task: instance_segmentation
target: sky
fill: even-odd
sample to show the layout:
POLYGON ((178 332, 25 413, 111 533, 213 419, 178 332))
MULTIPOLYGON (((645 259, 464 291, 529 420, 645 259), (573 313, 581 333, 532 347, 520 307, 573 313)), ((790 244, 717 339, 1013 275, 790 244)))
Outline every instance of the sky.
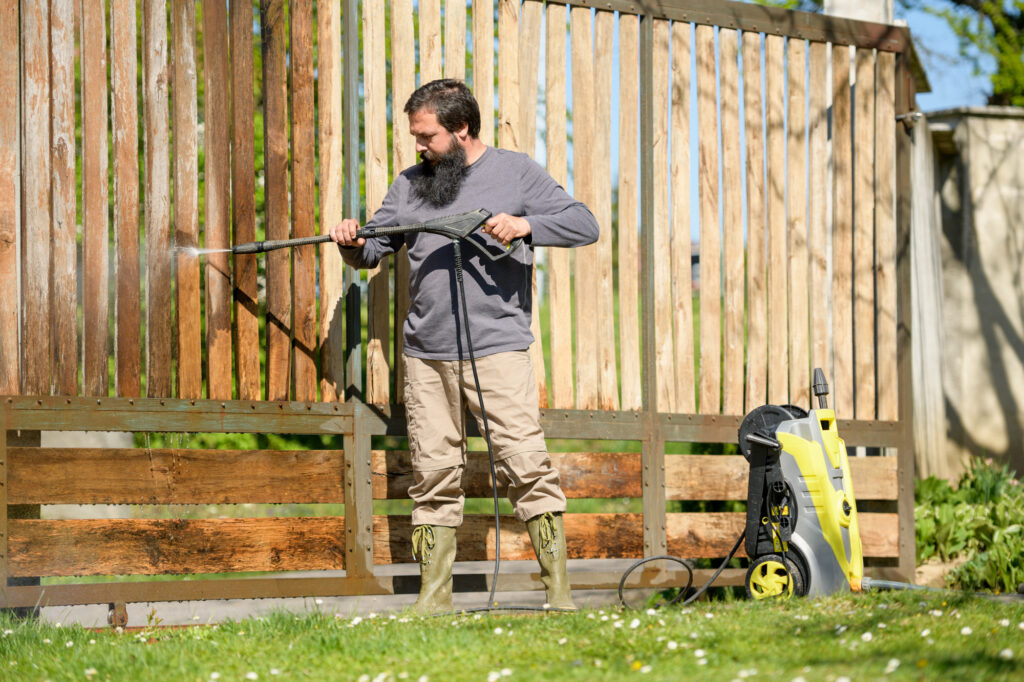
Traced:
POLYGON ((983 106, 986 102, 986 93, 990 88, 988 76, 975 74, 973 65, 959 56, 957 39, 942 18, 936 17, 919 10, 911 12, 900 11, 897 7, 897 17, 906 20, 913 36, 933 92, 918 94, 918 107, 926 113, 950 108, 968 106, 983 106))

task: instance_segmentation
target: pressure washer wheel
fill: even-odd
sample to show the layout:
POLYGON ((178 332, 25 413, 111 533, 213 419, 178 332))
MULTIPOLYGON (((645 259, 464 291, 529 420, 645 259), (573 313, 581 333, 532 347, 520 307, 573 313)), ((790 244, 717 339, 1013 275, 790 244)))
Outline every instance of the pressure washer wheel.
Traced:
POLYGON ((803 572, 797 563, 788 557, 783 563, 783 557, 777 554, 768 554, 757 557, 751 564, 747 571, 745 583, 748 598, 759 600, 775 598, 788 599, 794 595, 801 596, 805 595, 805 582, 803 572))

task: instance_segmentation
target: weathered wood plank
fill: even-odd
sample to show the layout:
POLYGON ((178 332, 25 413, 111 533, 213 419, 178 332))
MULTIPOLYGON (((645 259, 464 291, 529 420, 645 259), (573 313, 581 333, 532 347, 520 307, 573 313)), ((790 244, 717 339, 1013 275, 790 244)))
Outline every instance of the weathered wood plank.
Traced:
POLYGON ((698 137, 699 141, 698 181, 700 218, 700 373, 699 412, 703 414, 718 414, 721 410, 721 371, 722 349, 721 302, 721 254, 718 175, 719 171, 718 146, 718 114, 716 105, 715 46, 714 26, 699 25, 696 30, 698 137))
MULTIPOLYGON (((668 514, 669 554, 694 558, 712 558, 725 556, 744 526, 744 514, 707 513, 703 514, 668 514)), ((898 514, 859 514, 859 519, 863 552, 866 557, 892 557, 897 555, 898 549, 897 536, 898 514)), ((745 556, 745 548, 741 545, 736 556, 745 556)))
MULTIPOLYGON (((203 174, 205 185, 205 244, 207 248, 225 249, 230 247, 231 168, 230 151, 230 91, 227 10, 225 0, 213 0, 203 4, 203 28, 205 107, 204 118, 205 164, 203 174)), ((208 397, 215 399, 226 399, 232 397, 232 345, 230 265, 228 253, 211 253, 206 258, 206 325, 207 383, 208 397)), ((271 239, 286 237, 286 232, 270 234, 271 221, 268 217, 267 237, 271 239)), ((272 176, 268 165, 267 182, 268 212, 270 216, 269 198, 272 176)), ((264 87, 265 96, 275 89, 264 87)), ((265 33, 264 38, 272 37, 265 33)))
MULTIPOLYGON (((669 176, 669 136, 670 70, 669 53, 671 38, 670 22, 656 19, 653 26, 653 124, 654 196, 652 209, 654 253, 666 254, 672 249, 671 232, 672 218, 668 193, 671 182, 669 176)), ((643 266, 653 268, 655 296, 654 304, 655 352, 657 410, 662 411, 676 411, 678 389, 675 368, 675 352, 673 326, 673 303, 672 260, 668 258, 656 258, 654 262, 643 266)))
MULTIPOLYGON (((263 0, 261 7, 261 28, 263 72, 265 185, 265 224, 267 239, 287 239, 289 234, 288 179, 288 121, 286 52, 288 35, 283 0, 263 0)), ((289 249, 280 249, 266 255, 266 400, 288 399, 290 384, 291 298, 290 294, 289 249)))
POLYGON ((430 81, 442 77, 442 38, 441 7, 440 0, 420 0, 418 4, 419 36, 420 85, 425 84, 430 81))
POLYGON ((789 371, 789 402, 799 405, 810 405, 809 313, 807 224, 806 153, 807 146, 806 111, 806 44, 802 38, 788 38, 787 85, 787 171, 788 257, 789 371))
POLYGON ((741 131, 739 117, 740 100, 738 64, 738 39, 735 30, 719 29, 720 97, 722 153, 723 260, 724 278, 722 364, 722 412, 726 414, 743 414, 744 390, 744 259, 740 257, 744 250, 743 235, 742 186, 736 179, 742 177, 743 163, 740 151, 741 131))
MULTIPOLYGON (((473 30, 473 90, 480 107, 481 117, 480 139, 487 145, 493 145, 495 140, 494 101, 494 6, 492 0, 472 0, 473 30)), ((559 6, 563 10, 562 19, 562 32, 564 35, 564 6, 559 6)), ((549 18, 554 6, 548 5, 549 18)), ((421 3, 420 20, 422 26, 423 16, 421 3)), ((558 57, 564 61, 564 49, 563 56, 558 57)))
MULTIPOLYGON (((176 246, 177 380, 177 395, 181 398, 193 399, 202 397, 202 363, 200 261, 196 252, 188 250, 199 246, 198 203, 198 115, 195 37, 195 6, 187 0, 175 0, 171 10, 173 65, 173 144, 174 242, 176 246)), ((244 106, 245 95, 239 94, 234 101, 236 110, 244 106)), ((234 201, 236 214, 244 199, 236 193, 234 201)), ((238 268, 241 258, 235 257, 236 285, 239 280, 238 268)), ((242 318, 236 315, 236 329, 243 324, 242 318)), ((246 29, 251 36, 251 12, 246 29)), ((236 238, 240 236, 236 226, 236 238)))
POLYGON ((768 333, 768 401, 777 404, 787 403, 789 395, 788 379, 787 314, 787 298, 785 164, 786 138, 784 117, 785 107, 784 88, 786 76, 783 61, 784 38, 771 35, 765 37, 764 57, 765 63, 767 162, 767 269, 766 286, 768 333))
MULTIPOLYGON (((19 106, 6 106, 0 109, 0 291, 13 292, 18 291, 18 254, 20 175, 19 106)), ((17 295, 0 296, 0 394, 12 395, 20 392, 19 310, 20 301, 17 295)), ((0 97, 5 102, 18 102, 20 77, 19 7, 15 2, 0 6, 0 97)), ((87 43, 89 51, 85 67, 91 66, 96 52, 94 43, 87 43)), ((86 128, 87 134, 94 132, 95 116, 87 117, 91 124, 86 128)), ((88 16, 92 22, 94 12, 90 12, 88 16)), ((96 101, 91 99, 86 102, 91 105, 96 101)), ((91 109, 86 114, 96 114, 91 109)), ((89 145, 86 153, 93 150, 89 145)))
MULTIPOLYGON (((405 103, 415 88, 415 54, 413 8, 411 0, 393 0, 391 8, 392 85, 393 137, 393 170, 396 175, 416 163, 415 140, 408 132, 407 117, 402 111, 405 103)), ((409 289, 409 262, 407 250, 403 248, 394 258, 395 271, 394 314, 394 332, 393 336, 395 364, 395 402, 404 402, 404 365, 400 359, 404 350, 404 324, 410 306, 409 289)))
MULTIPOLYGON (((532 157, 535 153, 536 139, 536 123, 538 104, 538 72, 542 21, 544 6, 542 2, 528 0, 523 3, 519 31, 519 100, 520 150, 532 157)), ((533 305, 530 326, 535 342, 528 348, 534 371, 540 406, 545 408, 550 405, 545 365, 544 338, 541 330, 540 305, 533 305)), ((532 301, 540 301, 537 283, 537 271, 535 267, 532 276, 532 301)))
MULTIPOLYGON (((317 4, 318 32, 318 88, 320 233, 325 235, 344 218, 342 189, 344 181, 341 8, 339 0, 325 0, 317 4)), ((320 396, 322 401, 334 402, 344 395, 345 353, 343 294, 344 265, 337 247, 331 241, 320 246, 319 318, 320 370, 320 396)), ((392 14, 401 23, 402 14, 392 14)), ((410 34, 408 44, 414 43, 410 34)))
POLYGON ((594 23, 594 134, 592 138, 594 151, 594 202, 591 206, 599 225, 600 230, 595 252, 596 318, 598 377, 598 404, 600 409, 615 410, 619 408, 618 372, 616 362, 613 254, 611 152, 612 126, 612 86, 613 52, 609 47, 614 43, 615 17, 613 12, 597 11, 594 23))
POLYGON ((187 449, 88 449, 22 448, 9 449, 9 504, 142 504, 343 503, 343 452, 339 450, 275 451, 244 451, 187 449))
POLYGON ((466 0, 445 0, 444 77, 462 80, 465 78, 466 37, 466 0))
MULTIPOLYGON (((315 168, 316 151, 314 114, 313 13, 312 0, 291 0, 289 25, 291 33, 289 65, 291 72, 291 135, 292 143, 291 166, 292 232, 293 238, 314 236, 315 168)), ((316 248, 302 247, 290 249, 292 260, 292 346, 294 399, 301 401, 317 400, 316 341, 316 248)))
MULTIPOLYGON (((383 0, 368 0, 363 6, 364 101, 366 200, 366 215, 368 220, 380 206, 388 188, 388 156, 386 98, 387 94, 385 40, 385 6, 383 0)), ((390 352, 390 262, 384 259, 377 267, 369 271, 368 301, 367 402, 375 404, 386 404, 390 402, 391 357, 390 352)))
MULTIPOLYGON (((596 296, 597 275, 596 264, 596 244, 574 249, 574 317, 576 326, 575 345, 576 388, 576 407, 582 409, 596 409, 598 405, 599 370, 597 349, 596 296)), ((591 14, 589 8, 575 7, 570 9, 571 33, 572 106, 573 140, 592 140, 594 135, 594 82, 591 14)), ((575 197, 589 206, 593 204, 595 196, 593 170, 595 163, 592 144, 573 144, 574 171, 572 176, 575 197)))
POLYGON ((828 340, 831 327, 830 304, 831 284, 828 279, 829 255, 828 250, 827 213, 829 197, 827 172, 829 151, 828 140, 829 92, 826 86, 828 74, 828 45, 824 43, 810 43, 809 90, 809 170, 808 178, 809 218, 808 228, 810 277, 810 356, 812 368, 821 367, 828 378, 832 377, 832 360, 829 351, 828 340))
POLYGON ((839 418, 852 418, 854 414, 853 334, 853 260, 852 133, 849 48, 843 46, 833 47, 832 58, 833 79, 832 116, 833 204, 832 318, 834 371, 831 391, 834 408, 839 418))
MULTIPOLYGON (((638 497, 642 496, 640 453, 550 453, 551 463, 560 473, 560 484, 567 497, 573 499, 638 497)), ((409 451, 373 451, 373 495, 375 499, 407 499, 408 489, 413 483, 412 467, 409 451)), ((470 498, 489 498, 492 494, 489 463, 486 452, 469 452, 462 481, 465 495, 470 498)), ((499 495, 504 496, 508 490, 505 485, 499 485, 499 495)))
MULTIPOLYGON (((114 199, 115 275, 115 388, 117 396, 138 397, 141 389, 141 375, 140 322, 141 318, 139 247, 139 198, 138 137, 136 29, 136 0, 112 0, 111 5, 111 69, 114 199)), ((25 390, 30 393, 39 391, 25 390)))
MULTIPOLYGON (((567 6, 549 3, 546 8, 545 77, 545 117, 547 170, 561 186, 567 187, 566 75, 565 54, 566 50, 567 6)), ((575 406, 574 393, 571 288, 571 252, 567 249, 550 249, 547 254, 549 267, 548 278, 550 333, 550 369, 551 373, 550 404, 556 408, 571 408, 575 406)))
MULTIPOLYGON (((51 383, 55 394, 77 395, 79 390, 78 372, 79 347, 77 325, 77 241, 75 83, 75 9, 73 0, 51 0, 50 14, 51 146, 51 190, 52 212, 51 253, 51 301, 53 358, 51 383)), ((160 258, 169 262, 170 254, 166 244, 160 258)))
POLYGON ((875 177, 875 58, 871 49, 858 49, 855 56, 856 78, 854 89, 854 187, 853 268, 854 372, 855 382, 854 411, 855 419, 875 419, 875 247, 874 243, 875 177))
POLYGON ((877 373, 877 418, 881 420, 894 420, 898 419, 897 305, 895 203, 895 165, 894 161, 895 117, 895 57, 890 53, 878 53, 877 58, 875 113, 875 237, 876 259, 877 353, 875 360, 877 373))
MULTIPOLYGON (((613 558, 642 556, 642 516, 638 514, 569 514, 564 517, 567 557, 572 558, 613 558)), ((379 564, 412 562, 410 516, 374 516, 374 562, 379 564)), ((457 531, 457 561, 492 560, 495 554, 494 518, 487 516, 467 516, 457 531)), ((512 516, 501 516, 501 560, 523 560, 536 558, 524 525, 512 516)))
POLYGON ((682 22, 673 22, 671 31, 672 49, 670 186, 672 206, 671 251, 673 339, 675 375, 675 404, 663 407, 672 411, 690 414, 696 412, 694 352, 693 283, 691 259, 692 243, 690 219, 691 215, 690 154, 691 72, 691 24, 682 22))
POLYGON ((52 351, 50 329, 51 320, 50 293, 51 224, 52 218, 50 198, 51 168, 50 123, 50 81, 48 39, 38 39, 49 34, 49 3, 44 0, 23 3, 21 15, 22 79, 22 155, 21 342, 20 346, 22 391, 27 394, 49 394, 51 390, 51 371, 52 351))
MULTIPOLYGON (((749 463, 740 455, 675 455, 666 457, 666 500, 746 500, 749 463)), ((897 477, 897 461, 895 457, 858 457, 849 459, 855 497, 859 500, 895 500, 898 494, 897 477)))
POLYGON ((498 0, 498 127, 497 134, 499 147, 516 151, 521 151, 520 100, 520 89, 519 70, 520 66, 519 33, 520 3, 516 0, 498 0))
POLYGON ((764 157, 764 126, 762 116, 761 39, 758 33, 743 32, 742 56, 744 75, 744 108, 746 152, 747 228, 747 346, 745 411, 764 404, 767 398, 768 354, 767 344, 766 233, 764 157))
MULTIPOLYGON (((233 238, 235 243, 243 243, 255 240, 255 150, 254 129, 255 103, 254 99, 253 8, 247 3, 232 2, 230 6, 232 103, 232 148, 231 152, 232 214, 233 238)), ((258 289, 258 255, 235 255, 233 259, 234 271, 234 308, 235 384, 239 399, 254 400, 261 398, 261 384, 258 289)), ((324 36, 323 41, 330 41, 333 36, 324 36)), ((328 192, 332 188, 324 187, 324 193, 328 192)))
POLYGON ((337 570, 344 568, 344 538, 343 517, 319 518, 214 519, 198 520, 11 520, 10 527, 11 576, 57 576, 122 574, 137 575, 214 573, 248 571, 337 570))
POLYGON ((168 122, 169 89, 167 6, 163 0, 146 0, 143 10, 144 57, 143 62, 143 99, 145 179, 144 216, 146 240, 146 271, 145 280, 146 302, 146 392, 149 397, 169 397, 173 394, 172 377, 171 331, 173 323, 172 313, 170 153, 170 140, 168 122))
MULTIPOLYGON (((619 342, 621 377, 621 408, 628 410, 641 409, 642 402, 640 360, 639 269, 625 264, 639 264, 639 249, 638 196, 639 180, 636 148, 638 144, 639 116, 639 25, 637 16, 625 14, 619 17, 619 87, 618 232, 619 342)), ((550 8, 548 22, 552 21, 550 8)), ((550 43, 547 54, 551 54, 550 43)))

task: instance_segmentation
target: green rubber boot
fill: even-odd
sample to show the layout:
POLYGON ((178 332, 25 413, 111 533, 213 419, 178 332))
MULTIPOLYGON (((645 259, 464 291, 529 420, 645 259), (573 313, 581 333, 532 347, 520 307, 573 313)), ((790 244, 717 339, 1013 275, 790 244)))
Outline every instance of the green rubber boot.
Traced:
POLYGON ((433 525, 421 525, 414 528, 412 538, 413 558, 420 561, 421 585, 419 597, 412 608, 413 613, 426 616, 453 612, 452 593, 452 571, 456 550, 456 528, 433 525))
POLYGON ((527 521, 527 529, 541 568, 541 580, 546 589, 547 605, 554 609, 569 610, 577 610, 571 596, 571 590, 566 567, 566 545, 564 531, 563 518, 561 514, 544 513, 527 521))

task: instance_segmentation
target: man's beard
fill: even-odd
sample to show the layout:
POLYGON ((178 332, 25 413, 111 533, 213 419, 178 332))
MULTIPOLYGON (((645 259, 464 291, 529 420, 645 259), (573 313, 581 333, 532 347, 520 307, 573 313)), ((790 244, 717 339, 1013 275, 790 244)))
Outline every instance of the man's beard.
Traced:
POLYGON ((413 194, 434 207, 442 207, 451 203, 457 196, 466 172, 466 151, 452 135, 451 143, 446 151, 436 156, 426 151, 421 154, 421 172, 412 177, 411 182, 413 194))

